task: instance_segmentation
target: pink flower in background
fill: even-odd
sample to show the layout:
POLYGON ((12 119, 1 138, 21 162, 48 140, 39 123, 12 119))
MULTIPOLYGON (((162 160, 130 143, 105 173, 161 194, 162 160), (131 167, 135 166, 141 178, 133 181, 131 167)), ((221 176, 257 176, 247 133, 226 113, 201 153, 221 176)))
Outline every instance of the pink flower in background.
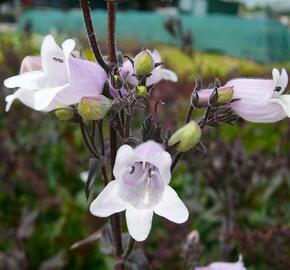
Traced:
POLYGON ((85 96, 93 96, 101 93, 107 77, 105 72, 99 65, 82 59, 74 58, 71 54, 75 46, 75 41, 71 39, 64 41, 61 49, 56 43, 53 36, 49 35, 44 38, 41 49, 41 57, 28 57, 24 58, 21 68, 21 74, 4 80, 4 85, 8 88, 19 88, 15 93, 6 97, 6 111, 9 110, 14 100, 18 99, 27 106, 40 111, 50 111, 62 106, 66 106, 78 103, 81 98, 85 96))
POLYGON ((204 267, 197 267, 193 270, 246 270, 246 269, 243 262, 242 257, 243 256, 240 256, 239 261, 235 263, 217 262, 212 263, 208 266, 204 267))
MULTIPOLYGON (((265 79, 252 79, 242 78, 230 80, 220 90, 224 88, 232 87, 234 91, 234 97, 241 100, 232 103, 231 107, 234 112, 242 118, 250 122, 267 123, 277 122, 287 117, 290 117, 290 94, 284 94, 288 83, 288 76, 286 71, 284 68, 281 74, 277 69, 273 69, 272 76, 273 74, 273 79, 269 80, 265 79)), ((202 99, 209 97, 213 90, 211 89, 204 89, 198 93, 202 99)))
POLYGON ((93 202, 90 207, 90 210, 93 215, 101 217, 106 217, 118 212, 126 210, 126 219, 129 233, 136 241, 143 241, 148 237, 151 227, 153 212, 175 223, 184 223, 188 218, 188 210, 176 193, 169 185, 171 174, 170 168, 172 160, 170 154, 165 151, 161 145, 153 141, 148 141, 133 149, 128 145, 123 145, 118 151, 113 172, 116 180, 110 182, 93 202))
MULTIPOLYGON (((163 80, 168 80, 173 82, 177 82, 178 79, 176 74, 172 71, 168 69, 162 68, 162 66, 158 66, 153 70, 151 75, 146 79, 146 86, 150 86, 154 84, 156 84, 163 80)), ((136 86, 138 82, 137 78, 134 75, 134 69, 132 63, 128 60, 126 60, 120 69, 120 72, 121 76, 127 78, 127 81, 132 85, 136 86)), ((154 52, 150 52, 155 64, 163 62, 162 61, 159 52, 156 50, 152 51, 154 52)))

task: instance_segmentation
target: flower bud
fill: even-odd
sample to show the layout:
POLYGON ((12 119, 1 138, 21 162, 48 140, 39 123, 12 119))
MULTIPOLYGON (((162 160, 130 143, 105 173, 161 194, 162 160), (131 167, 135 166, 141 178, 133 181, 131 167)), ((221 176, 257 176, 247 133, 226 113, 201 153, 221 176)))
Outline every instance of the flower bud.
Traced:
POLYGON ((154 60, 149 50, 145 49, 136 55, 134 59, 134 72, 137 77, 145 77, 149 75, 151 75, 150 74, 154 68, 154 60))
POLYGON ((234 91, 232 87, 225 87, 227 88, 222 88, 218 89, 218 95, 217 104, 219 105, 223 105, 227 104, 231 102, 233 98, 234 91))
POLYGON ((78 106, 78 108, 79 112, 83 119, 88 120, 98 120, 103 119, 111 108, 112 104, 111 100, 102 95, 97 95, 99 96, 89 97, 83 97, 80 102, 78 106))
POLYGON ((199 126, 195 121, 192 121, 187 124, 181 128, 176 131, 171 137, 168 143, 169 147, 170 146, 176 145, 176 149, 181 152, 183 152, 187 151, 196 145, 199 141, 201 137, 202 133, 202 132, 199 126))
POLYGON ((136 88, 136 92, 138 95, 145 96, 148 94, 148 90, 147 87, 143 86, 137 86, 136 88))
POLYGON ((55 110, 55 113, 54 111, 56 117, 61 121, 66 122, 73 119, 74 117, 74 112, 67 108, 59 108, 55 110))

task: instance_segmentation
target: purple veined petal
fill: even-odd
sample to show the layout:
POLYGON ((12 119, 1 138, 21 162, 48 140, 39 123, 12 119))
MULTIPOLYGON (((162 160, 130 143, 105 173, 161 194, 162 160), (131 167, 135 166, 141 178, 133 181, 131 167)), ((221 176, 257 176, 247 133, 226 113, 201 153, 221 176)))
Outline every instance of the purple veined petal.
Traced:
POLYGON ((122 175, 122 179, 120 179, 119 196, 125 202, 132 207, 139 209, 152 209, 159 203, 162 198, 163 193, 166 185, 161 177, 158 169, 151 164, 147 163, 145 164, 141 162, 135 162, 127 165, 122 175))
POLYGON ((123 174, 124 169, 128 164, 133 163, 136 161, 136 156, 134 151, 132 147, 128 145, 122 145, 118 150, 117 152, 116 159, 113 171, 113 173, 116 179, 121 179, 123 174))
POLYGON ((186 207, 175 191, 174 189, 169 186, 166 186, 161 199, 161 200, 156 207, 155 205, 154 211, 157 215, 161 216, 171 221, 179 224, 183 223, 188 220, 189 214, 189 213, 186 207))
POLYGON ((226 84, 224 87, 232 87, 234 91, 234 98, 241 99, 240 101, 234 102, 241 105, 256 105, 260 106, 262 105, 266 105, 272 97, 275 88, 275 84, 273 80, 259 79, 246 79, 240 78, 242 79, 235 79, 228 82, 226 84))
POLYGON ((30 71, 32 72, 28 72, 15 76, 11 77, 5 80, 4 83, 5 87, 10 88, 14 88, 19 87, 27 89, 34 90, 38 89, 41 81, 42 81, 44 77, 44 73, 40 71, 30 71))
POLYGON ((146 86, 150 86, 154 84, 156 84, 162 80, 168 80, 173 82, 177 82, 178 80, 178 78, 176 74, 172 71, 168 69, 164 69, 160 67, 156 67, 152 72, 152 75, 147 78, 146 81, 146 86))
POLYGON ((272 72, 273 79, 275 87, 279 87, 282 89, 279 91, 274 93, 273 97, 277 97, 281 95, 285 90, 288 84, 288 76, 287 72, 283 67, 281 74, 280 73, 278 69, 274 68, 272 72))
POLYGON ((270 103, 272 103, 280 105, 284 111, 287 116, 290 117, 290 95, 288 94, 284 94, 286 95, 282 95, 277 98, 273 99, 270 100, 270 103))
POLYGON ((262 106, 243 103, 239 101, 231 104, 231 107, 234 112, 242 118, 248 121, 258 123, 271 123, 279 121, 285 118, 287 116, 286 115, 283 109, 280 105, 270 102, 267 104, 262 106))
POLYGON ((213 270, 209 267, 195 267, 194 270, 213 270))
POLYGON ((136 241, 144 241, 148 236, 150 232, 152 224, 153 212, 153 210, 149 209, 138 209, 131 207, 130 207, 126 209, 126 220, 129 233, 136 241))
POLYGON ((164 150, 163 146, 153 141, 148 141, 144 143, 135 148, 135 152, 137 157, 136 161, 148 162, 157 167, 164 182, 164 183, 168 184, 170 182, 171 174, 170 168, 172 163, 172 160, 170 154, 164 150))
POLYGON ((90 212, 94 215, 100 217, 107 217, 115 213, 117 213, 125 210, 126 206, 124 202, 119 198, 118 193, 118 184, 119 180, 114 180, 109 183, 98 196, 91 204, 90 207, 90 212))
POLYGON ((20 73, 21 74, 32 71, 40 71, 42 70, 41 59, 39 56, 26 56, 23 60, 21 64, 20 73))

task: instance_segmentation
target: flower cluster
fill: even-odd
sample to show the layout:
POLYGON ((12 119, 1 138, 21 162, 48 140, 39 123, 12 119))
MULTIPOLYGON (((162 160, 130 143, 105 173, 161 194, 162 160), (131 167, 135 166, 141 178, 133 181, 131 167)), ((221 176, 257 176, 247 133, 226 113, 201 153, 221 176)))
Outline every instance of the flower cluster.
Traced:
MULTIPOLYGON (((19 75, 6 79, 4 85, 8 88, 18 88, 14 93, 6 97, 6 111, 9 110, 14 100, 18 99, 27 106, 35 110, 45 112, 56 111, 59 118, 68 121, 73 119, 78 121, 86 144, 95 162, 88 173, 87 190, 91 188, 93 178, 98 168, 103 174, 105 187, 90 205, 90 212, 97 217, 107 217, 125 211, 126 220, 129 233, 135 241, 144 241, 150 233, 154 213, 176 223, 185 223, 190 213, 173 188, 169 185, 172 173, 182 154, 192 148, 203 149, 202 139, 202 129, 206 126, 216 126, 222 123, 232 123, 238 116, 250 122, 266 123, 279 121, 290 116, 290 95, 285 94, 288 82, 288 75, 284 68, 281 73, 273 68, 273 79, 256 79, 240 78, 231 80, 223 86, 216 80, 212 89, 201 89, 201 83, 197 82, 191 98, 185 124, 171 136, 170 131, 164 136, 156 118, 157 103, 155 109, 143 123, 142 139, 133 137, 131 133, 131 125, 134 107, 148 108, 150 93, 154 86, 162 80, 177 81, 177 76, 173 71, 163 68, 161 58, 158 52, 144 49, 133 58, 127 57, 111 65, 108 61, 108 70, 102 65, 79 58, 74 51, 76 44, 74 40, 68 39, 59 47, 52 36, 48 35, 43 40, 40 56, 27 56, 23 61, 19 75), (111 150, 106 151, 102 130, 102 122, 105 118, 109 121, 111 150), (85 121, 91 121, 98 124, 101 132, 99 149, 94 141, 95 125, 91 135, 85 121), (196 107, 205 108, 205 115, 197 121, 192 120, 192 112, 196 107), (110 182, 107 176, 106 165, 107 152, 111 155, 112 174, 110 182), (121 142, 119 149, 116 148, 118 135, 121 142)), ((213 263, 206 267, 199 267, 195 270, 246 270, 241 260, 236 263, 213 263)))

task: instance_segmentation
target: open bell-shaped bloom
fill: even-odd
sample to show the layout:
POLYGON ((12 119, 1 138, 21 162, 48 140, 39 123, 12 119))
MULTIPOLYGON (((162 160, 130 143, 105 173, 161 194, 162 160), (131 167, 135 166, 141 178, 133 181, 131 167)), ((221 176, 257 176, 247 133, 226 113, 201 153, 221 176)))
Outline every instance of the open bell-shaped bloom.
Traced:
MULTIPOLYGON (((273 69, 272 76, 273 74, 273 79, 254 79, 240 78, 231 80, 218 90, 222 90, 226 88, 232 87, 234 92, 233 98, 240 100, 231 103, 231 107, 234 112, 242 118, 250 122, 265 123, 270 123, 280 121, 286 117, 290 117, 290 94, 284 94, 288 83, 288 75, 284 68, 281 73, 276 69, 273 69)), ((208 98, 213 90, 211 89, 205 89, 198 92, 202 100, 203 99, 208 98)))
MULTIPOLYGON (((162 66, 158 66, 152 70, 151 74, 146 80, 146 86, 150 86, 158 83, 163 80, 168 80, 173 82, 177 82, 178 79, 176 74, 172 71, 168 69, 162 68, 162 66)), ((134 69, 132 63, 128 60, 126 60, 120 69, 120 73, 122 77, 126 79, 131 85, 135 86, 139 83, 134 73, 134 69)), ((154 61, 154 65, 162 62, 161 57, 158 51, 156 50, 155 49, 152 53, 151 51, 147 50, 151 55, 154 61)))
POLYGON ((71 39, 64 41, 61 49, 56 43, 52 35, 47 35, 42 44, 40 57, 28 57, 24 58, 21 69, 22 74, 6 79, 3 84, 8 88, 19 88, 15 93, 6 97, 6 111, 9 110, 14 100, 18 99, 27 106, 40 111, 50 111, 62 106, 66 106, 78 103, 81 98, 85 96, 93 96, 101 93, 106 79, 106 73, 98 64, 73 57, 71 54, 75 46, 75 41, 71 39))
POLYGON ((240 256, 239 261, 235 263, 220 262, 216 262, 212 263, 209 265, 205 267, 196 267, 195 270, 246 270, 246 269, 243 262, 242 257, 243 256, 240 256))
POLYGON ((101 217, 106 217, 118 212, 126 210, 126 218, 128 230, 131 236, 138 241, 142 241, 146 239, 150 232, 153 215, 155 213, 175 223, 184 223, 188 218, 188 211, 186 207, 173 189, 168 185, 171 177, 170 167, 172 162, 170 154, 165 151, 161 145, 153 141, 147 141, 134 149, 128 145, 124 145, 118 150, 115 164, 113 172, 116 180, 110 182, 94 201, 90 204, 90 210, 93 215, 101 217))

